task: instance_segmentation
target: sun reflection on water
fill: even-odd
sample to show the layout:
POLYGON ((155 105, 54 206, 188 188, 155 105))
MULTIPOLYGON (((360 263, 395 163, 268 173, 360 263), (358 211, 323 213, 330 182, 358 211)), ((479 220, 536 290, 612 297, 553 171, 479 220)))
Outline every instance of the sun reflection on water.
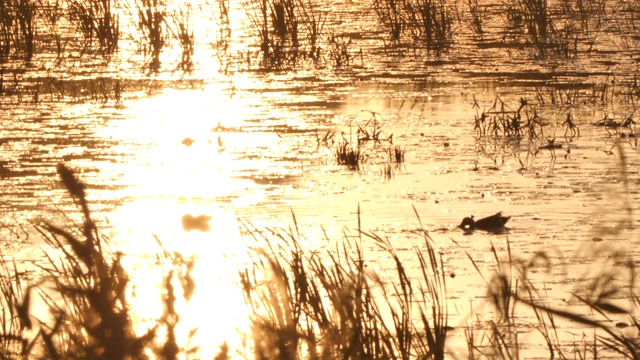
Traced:
POLYGON ((242 334, 247 332, 247 312, 240 292, 236 284, 237 270, 245 260, 245 250, 232 217, 219 214, 212 220, 211 232, 176 232, 176 237, 160 240, 164 249, 173 256, 180 255, 184 261, 194 261, 193 270, 187 274, 195 282, 195 291, 189 299, 185 298, 178 276, 180 270, 185 276, 186 266, 173 264, 164 256, 160 255, 161 262, 153 264, 149 262, 151 254, 143 254, 153 248, 159 253, 161 248, 148 237, 148 242, 127 252, 138 251, 141 258, 141 264, 134 266, 134 296, 132 305, 141 320, 141 333, 147 328, 144 324, 144 319, 159 319, 164 311, 161 300, 167 293, 161 281, 172 268, 175 272, 172 283, 177 300, 175 306, 180 319, 176 327, 177 342, 179 346, 195 345, 200 348, 202 358, 212 358, 218 350, 219 346, 225 343, 233 350, 242 347, 242 334), (190 340, 190 334, 194 334, 190 340))
POLYGON ((224 341, 233 349, 241 347, 241 333, 246 331, 247 313, 241 293, 235 281, 246 253, 234 209, 237 204, 246 205, 261 201, 264 195, 259 189, 249 189, 252 175, 263 173, 272 160, 253 154, 278 145, 279 137, 274 132, 242 131, 249 118, 259 116, 251 113, 255 107, 220 92, 215 85, 199 90, 167 91, 157 97, 140 99, 127 105, 128 117, 106 129, 107 136, 135 146, 135 155, 129 164, 123 164, 120 182, 126 186, 120 193, 126 201, 109 215, 109 222, 114 225, 118 248, 132 258, 134 293, 133 306, 144 330, 144 319, 157 319, 162 314, 163 278, 171 268, 167 261, 156 263, 155 256, 162 251, 156 237, 169 254, 178 254, 184 259, 193 259, 195 265, 191 274, 196 284, 195 293, 188 301, 179 295, 176 307, 180 320, 176 329, 178 345, 185 346, 191 331, 197 329, 191 342, 203 351, 202 358, 212 358, 224 341), (186 231, 181 220, 185 214, 210 216, 209 231, 186 231))

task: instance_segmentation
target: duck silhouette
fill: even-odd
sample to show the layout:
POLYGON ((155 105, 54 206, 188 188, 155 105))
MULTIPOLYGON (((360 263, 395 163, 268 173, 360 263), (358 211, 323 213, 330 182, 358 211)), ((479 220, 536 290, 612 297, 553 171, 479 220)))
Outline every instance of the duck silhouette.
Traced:
POLYGON ((475 220, 473 216, 464 218, 461 223, 458 227, 467 232, 471 232, 477 229, 486 231, 490 232, 499 233, 505 232, 507 229, 505 225, 511 217, 509 216, 502 216, 501 211, 495 214, 481 219, 475 220))

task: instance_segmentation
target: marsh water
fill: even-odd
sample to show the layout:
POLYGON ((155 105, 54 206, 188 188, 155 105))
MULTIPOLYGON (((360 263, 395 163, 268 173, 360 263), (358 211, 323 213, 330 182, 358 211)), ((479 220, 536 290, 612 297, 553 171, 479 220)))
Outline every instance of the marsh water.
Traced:
MULTIPOLYGON (((604 119, 622 120, 634 116, 638 46, 633 34, 615 32, 618 38, 592 33, 597 45, 581 45, 578 56, 542 58, 517 39, 525 30, 492 31, 492 19, 502 19, 499 5, 485 4, 487 33, 482 41, 461 30, 453 47, 441 53, 408 47, 392 48, 370 5, 351 1, 320 10, 327 14, 327 27, 349 41, 349 66, 337 67, 328 54, 321 65, 309 63, 267 70, 245 59, 256 48, 243 15, 248 4, 231 4, 231 48, 223 55, 211 45, 217 31, 200 27, 210 14, 201 9, 194 21, 196 36, 193 72, 175 71, 174 48, 168 47, 163 69, 149 73, 133 54, 108 61, 85 54, 64 57, 36 56, 28 66, 13 61, 4 65, 1 116, 2 199, 0 203, 4 256, 27 264, 41 261, 44 245, 29 223, 40 217, 62 224, 78 220, 80 215, 56 177, 56 163, 66 162, 85 183, 93 214, 115 248, 123 252, 132 266, 141 319, 161 312, 161 305, 154 305, 159 286, 154 254, 159 251, 156 236, 165 248, 195 258, 197 289, 193 300, 181 309, 184 329, 198 327, 201 344, 228 342, 246 323, 241 294, 232 282, 250 247, 260 246, 241 234, 240 219, 260 229, 297 226, 310 249, 333 245, 360 228, 387 237, 409 269, 419 269, 415 252, 425 247, 415 230, 425 228, 443 256, 452 313, 451 355, 458 358, 466 351, 464 327, 490 319, 483 277, 495 270, 495 254, 525 261, 543 253, 549 265, 532 271, 532 279, 552 306, 588 311, 571 294, 585 289, 597 270, 637 260, 638 147, 634 127, 610 130, 595 124, 604 119), (478 133, 475 117, 501 100, 509 111, 517 110, 523 97, 544 123, 543 134, 535 139, 478 133), (506 234, 463 233, 457 226, 465 216, 483 217, 500 211, 511 217, 506 234), (364 157, 356 170, 336 162, 338 143, 358 144, 358 129, 379 131, 379 140, 361 141, 359 147, 364 157), (185 214, 211 216, 210 231, 186 231, 181 220, 185 214), (395 148, 404 152, 404 161, 396 162, 390 154, 395 148), (565 122, 569 113, 580 133, 573 132, 565 122)), ((363 246, 368 269, 392 277, 392 262, 387 253, 365 239, 363 246)), ((544 347, 530 313, 521 318, 522 346, 535 356, 544 347)), ((581 325, 561 324, 568 345, 585 331, 581 325)), ((469 29, 465 20, 456 20, 456 29, 469 29)), ((123 40, 123 54, 135 47, 123 40)), ((469 15, 461 2, 458 13, 469 15)), ((216 351, 203 345, 205 355, 216 351)))

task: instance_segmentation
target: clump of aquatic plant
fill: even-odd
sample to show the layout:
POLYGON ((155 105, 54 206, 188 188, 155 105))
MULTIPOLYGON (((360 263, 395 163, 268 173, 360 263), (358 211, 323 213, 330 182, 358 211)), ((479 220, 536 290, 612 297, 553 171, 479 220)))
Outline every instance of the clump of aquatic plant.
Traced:
POLYGON ((400 44, 403 36, 406 32, 411 36, 411 40, 429 50, 433 50, 440 53, 451 45, 453 40, 452 26, 454 18, 452 12, 448 7, 445 0, 408 0, 404 1, 392 0, 375 0, 373 6, 379 20, 386 29, 393 43, 400 44))
POLYGON ((189 72, 193 71, 193 60, 195 40, 193 30, 193 26, 190 19, 191 15, 191 8, 190 4, 184 5, 177 4, 175 10, 170 15, 170 26, 167 27, 177 41, 181 50, 181 57, 178 66, 182 71, 189 72))
POLYGON ((380 172, 382 178, 388 181, 392 179, 394 175, 394 171, 393 166, 389 163, 388 163, 384 165, 380 172))
POLYGON ((358 142, 375 141, 373 142, 388 141, 392 144, 393 138, 393 134, 392 134, 385 138, 381 137, 382 127, 378 118, 379 113, 367 110, 372 116, 362 125, 358 125, 358 129, 357 134, 358 138, 358 142))
POLYGON ((142 46, 149 59, 148 66, 151 71, 159 71, 161 64, 160 56, 165 45, 166 41, 166 27, 167 21, 166 4, 164 0, 135 0, 135 6, 137 11, 138 19, 137 25, 143 36, 142 42, 142 46))
POLYGON ((583 28, 572 21, 567 21, 559 25, 556 17, 552 16, 553 13, 549 7, 549 2, 546 0, 518 0, 517 5, 516 18, 527 28, 527 43, 536 49, 537 56, 541 58, 546 58, 550 56, 573 57, 578 55, 578 43, 584 33, 583 28))
POLYGON ((14 17, 11 12, 10 3, 2 1, 4 2, 0 2, 0 63, 5 63, 9 60, 9 56, 11 52, 12 47, 14 24, 14 17))
POLYGON ((537 47, 541 56, 546 58, 547 52, 547 46, 552 40, 553 27, 554 25, 549 13, 547 0, 519 0, 518 3, 522 12, 524 24, 527 27, 529 38, 533 44, 537 47))
POLYGON ((88 2, 79 0, 71 0, 68 5, 69 7, 69 18, 81 32, 84 38, 85 47, 90 50, 97 49, 101 54, 110 55, 116 52, 118 48, 119 35, 119 22, 118 17, 112 10, 112 2, 115 0, 101 0, 88 2))
POLYGON ((373 7, 377 15, 379 20, 386 29, 392 41, 399 42, 406 24, 404 7, 406 2, 399 0, 375 0, 373 3, 373 7))
POLYGON ((550 168, 553 168, 555 164, 555 161, 557 157, 556 150, 562 149, 564 145, 560 143, 556 143, 555 138, 550 138, 549 140, 548 138, 546 144, 538 146, 536 150, 532 154, 537 155, 540 150, 544 150, 549 151, 551 158, 551 163, 550 168))
POLYGON ((365 163, 365 157, 361 150, 360 145, 354 148, 350 143, 346 141, 342 141, 337 144, 334 153, 335 158, 338 164, 347 166, 350 170, 355 170, 359 169, 361 164, 365 163))
POLYGON ((454 16, 449 9, 445 0, 407 0, 406 4, 407 16, 407 27, 416 43, 423 44, 428 50, 432 50, 439 54, 441 52, 451 46, 453 40, 452 25, 454 21, 454 16))
POLYGON ((0 354, 5 358, 23 358, 27 357, 33 348, 37 339, 31 338, 24 333, 29 331, 37 326, 30 316, 30 312, 32 291, 35 292, 35 289, 27 285, 28 281, 24 272, 17 271, 16 264, 13 262, 13 268, 10 268, 11 262, 4 260, 0 266, 1 273, 0 280, 0 308, 4 309, 0 313, 0 354))
POLYGON ((607 1, 603 0, 579 0, 575 1, 569 0, 561 0, 560 7, 563 17, 570 19, 579 19, 581 30, 586 34, 599 30, 609 14, 607 10, 607 1))
POLYGON ((294 227, 288 230, 271 228, 266 234, 244 223, 245 232, 263 246, 254 250, 254 266, 240 273, 245 300, 252 310, 252 350, 258 358, 321 359, 326 358, 408 358, 412 357, 440 359, 444 358, 448 326, 446 279, 442 258, 431 244, 432 240, 423 232, 418 235, 424 236, 425 246, 416 250, 421 274, 417 280, 410 277, 388 240, 374 233, 359 232, 354 236, 347 235, 334 249, 307 251, 303 245, 304 237, 299 232, 294 215, 294 227), (370 239, 391 257, 398 278, 384 280, 366 267, 368 261, 362 250, 363 237, 370 239))
POLYGON ((260 45, 259 46, 262 66, 269 68, 281 68, 287 65, 296 63, 299 53, 299 18, 298 11, 299 3, 294 0, 255 0, 250 3, 250 8, 248 12, 251 21, 259 36, 260 45))
POLYGON ((216 30, 212 37, 213 37, 211 44, 212 48, 216 51, 216 55, 222 61, 222 55, 228 51, 231 34, 231 30, 229 14, 230 2, 229 0, 216 0, 217 7, 217 11, 212 11, 212 17, 216 30))
POLYGON ((15 16, 19 35, 15 40, 18 49, 21 50, 27 63, 31 62, 34 55, 35 49, 36 21, 36 11, 37 5, 34 0, 13 0, 11 3, 15 10, 15 16))
POLYGON ((551 84, 535 88, 537 103, 541 105, 568 105, 573 106, 579 104, 592 104, 604 108, 610 108, 621 106, 634 111, 639 107, 640 91, 636 74, 631 78, 627 78, 622 81, 614 78, 610 78, 591 84, 587 84, 576 81, 565 82, 555 81, 551 84))
POLYGON ((631 115, 623 117, 622 119, 617 119, 610 114, 609 112, 605 111, 603 119, 600 120, 594 123, 594 125, 599 127, 603 127, 609 136, 619 136, 617 137, 635 136, 636 132, 636 122, 631 115))
POLYGON ((306 41, 308 44, 308 48, 305 52, 306 55, 316 63, 318 63, 322 57, 321 50, 321 46, 320 42, 324 35, 324 28, 327 14, 317 11, 311 1, 307 1, 306 5, 304 1, 300 11, 301 23, 305 29, 306 41))
MULTIPOLYGON (((594 357, 609 356, 632 359, 640 359, 640 348, 634 336, 629 336, 629 329, 635 334, 640 328, 636 315, 639 303, 636 293, 638 274, 633 257, 623 248, 604 241, 583 243, 570 258, 580 258, 581 263, 589 262, 590 266, 584 268, 584 274, 570 274, 572 279, 579 279, 571 291, 570 296, 559 304, 551 304, 547 290, 541 290, 536 284, 536 274, 543 274, 542 281, 552 276, 561 284, 564 271, 556 272, 555 268, 562 265, 555 259, 564 259, 568 257, 553 248, 540 249, 525 257, 519 257, 513 252, 512 245, 507 237, 503 250, 507 254, 501 257, 497 248, 492 242, 491 249, 495 264, 489 276, 484 276, 480 265, 468 254, 469 259, 486 283, 487 291, 486 301, 495 310, 495 319, 488 319, 478 314, 478 320, 485 324, 483 331, 471 326, 465 330, 471 354, 481 355, 498 354, 502 358, 520 358, 522 350, 516 329, 520 326, 518 310, 524 305, 533 311, 538 323, 536 328, 545 341, 549 358, 566 358, 570 352, 578 350, 594 357), (557 326, 560 319, 594 330, 593 336, 588 336, 589 331, 583 331, 583 337, 571 348, 561 342, 562 326, 557 326)), ((628 215, 615 220, 616 226, 608 226, 594 229, 597 237, 615 238, 621 229, 628 228, 632 222, 632 207, 628 199, 622 198, 622 205, 628 215)), ((617 147, 620 154, 620 174, 624 188, 621 193, 628 194, 630 189, 626 159, 619 143, 617 147)))
POLYGON ((0 3, 0 63, 4 63, 8 62, 11 56, 19 57, 30 63, 35 53, 36 48, 37 6, 35 0, 11 0, 0 3))
POLYGON ((405 154, 406 150, 400 146, 396 146, 388 149, 388 153, 389 159, 397 164, 399 164, 404 163, 405 159, 405 154))
POLYGON ((638 102, 640 99, 640 86, 637 78, 637 74, 634 74, 633 80, 626 84, 625 88, 622 93, 622 98, 624 103, 630 104, 636 110, 639 106, 638 102))
POLYGON ((480 111, 480 107, 477 101, 474 100, 473 107, 477 110, 474 118, 475 124, 474 128, 480 137, 487 136, 502 136, 512 138, 518 138, 527 137, 532 140, 544 137, 544 128, 547 124, 542 121, 537 112, 536 107, 529 102, 526 98, 520 98, 518 109, 512 110, 498 95, 495 99, 491 108, 480 111))
POLYGON ((584 85, 576 83, 570 83, 568 84, 557 84, 540 87, 535 86, 536 98, 537 102, 541 105, 568 105, 577 104, 581 101, 588 101, 583 95, 582 92, 584 85))
MULTIPOLYGON (((507 359, 516 359, 521 358, 521 350, 520 336, 517 329, 521 326, 517 309, 517 305, 523 301, 540 303, 543 295, 535 289, 529 277, 531 272, 537 272, 548 273, 552 271, 552 265, 550 261, 550 252, 541 251, 536 252, 527 259, 518 257, 512 252, 511 243, 507 237, 505 244, 506 256, 500 256, 499 251, 495 244, 491 243, 491 254, 495 263, 488 276, 483 273, 481 267, 469 253, 466 253, 471 263, 483 280, 486 288, 485 303, 490 307, 490 311, 483 311, 475 314, 475 319, 465 327, 465 335, 468 347, 469 358, 488 356, 495 356, 507 359)), ((559 335, 554 314, 540 309, 534 309, 534 315, 537 322, 536 328, 545 341, 550 357, 558 356, 564 358, 564 352, 559 335)))
POLYGON ((562 124, 565 128, 564 136, 567 137, 568 134, 570 136, 568 137, 580 136, 580 130, 577 124, 575 123, 573 113, 569 112, 568 111, 566 120, 562 124))
POLYGON ((389 252, 394 262, 398 277, 398 282, 393 288, 394 292, 398 297, 398 307, 393 302, 388 302, 394 321, 394 333, 397 337, 397 346, 402 350, 398 353, 406 356, 415 352, 419 358, 426 358, 441 359, 445 358, 447 336, 450 329, 448 323, 449 314, 446 279, 448 275, 446 271, 442 254, 437 251, 433 240, 423 226, 418 213, 415 208, 413 208, 421 227, 415 233, 424 240, 425 249, 416 249, 420 272, 415 283, 411 281, 404 265, 393 249, 389 240, 374 233, 364 233, 378 243, 381 247, 389 252), (411 320, 415 310, 419 320, 415 322, 411 320))
POLYGON ((63 36, 59 30, 59 24, 68 12, 67 11, 60 2, 62 0, 55 0, 55 2, 48 2, 46 5, 39 1, 38 12, 39 18, 43 19, 48 32, 53 40, 53 46, 55 47, 56 59, 59 63, 63 60, 63 56, 69 39, 63 39, 63 36))
POLYGON ((70 99, 74 101, 85 101, 104 104, 111 103, 116 106, 121 106, 123 86, 121 79, 116 79, 108 77, 98 76, 92 78, 72 80, 74 79, 45 78, 35 85, 33 89, 34 102, 39 100, 35 97, 39 97, 41 101, 64 101, 70 99))
MULTIPOLYGON (((326 10, 320 10, 313 2, 305 0, 252 0, 248 6, 247 13, 253 28, 259 40, 259 47, 260 65, 265 68, 279 69, 297 66, 301 60, 309 60, 315 65, 321 65, 323 58, 323 47, 321 42, 325 37, 324 29, 327 16, 326 10)), ((329 45, 329 53, 334 59, 338 67, 348 65, 348 60, 338 42, 329 45)), ((246 59, 251 67, 251 59, 246 59)))
POLYGON ((175 291, 177 278, 179 285, 182 289, 183 298, 188 302, 194 293, 196 285, 192 275, 195 264, 195 258, 185 259, 180 253, 176 252, 171 253, 166 250, 162 244, 159 238, 155 237, 158 244, 163 251, 163 255, 158 256, 158 260, 169 264, 167 274, 163 276, 163 285, 165 292, 162 298, 163 306, 163 314, 157 319, 158 325, 165 329, 164 339, 158 344, 154 344, 151 347, 155 353, 165 359, 178 359, 181 355, 192 356, 198 351, 198 346, 190 344, 197 329, 192 329, 189 334, 188 344, 180 345, 176 335, 176 329, 180 319, 180 314, 177 312, 175 304, 178 299, 175 291))
POLYGON ((469 11, 471 28, 476 35, 482 36, 484 32, 483 25, 484 19, 486 15, 482 8, 478 3, 478 0, 467 0, 466 3, 469 11))
POLYGON ((332 61, 333 66, 336 68, 349 68, 355 55, 351 48, 352 44, 352 40, 350 36, 346 35, 336 35, 332 34, 330 38, 329 45, 329 57, 332 61))
POLYGON ((321 146, 329 147, 331 143, 331 145, 335 144, 335 132, 330 130, 327 130, 323 136, 321 137, 317 129, 316 129, 315 133, 317 142, 317 146, 318 150, 321 146))
MULTIPOLYGON (((584 249, 579 255, 587 258, 594 262, 594 266, 589 267, 588 273, 581 276, 582 282, 572 293, 571 303, 584 306, 588 309, 587 313, 570 309, 564 309, 536 299, 533 295, 540 292, 529 282, 522 282, 527 295, 516 294, 515 301, 527 305, 533 309, 538 317, 545 316, 549 319, 561 318, 597 330, 593 339, 584 341, 590 351, 596 358, 598 353, 614 354, 622 358, 635 359, 640 358, 640 347, 635 339, 626 335, 629 329, 640 330, 640 325, 635 317, 635 313, 640 303, 632 290, 637 288, 636 280, 638 275, 633 261, 623 249, 619 249, 607 244, 600 244, 584 249), (615 320, 622 318, 627 320, 615 320)), ((555 345, 549 347, 551 355, 555 351, 562 354, 562 347, 555 345)), ((548 257, 545 252, 539 252, 537 258, 548 257)), ((527 268, 522 268, 522 277, 527 275, 527 268)), ((548 344, 551 332, 546 329, 548 344)))

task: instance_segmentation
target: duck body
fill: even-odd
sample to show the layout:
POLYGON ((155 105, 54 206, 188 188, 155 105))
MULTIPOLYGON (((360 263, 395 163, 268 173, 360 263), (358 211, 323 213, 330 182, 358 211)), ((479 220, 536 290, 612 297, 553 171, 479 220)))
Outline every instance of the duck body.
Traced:
POLYGON ((502 216, 501 211, 495 214, 481 219, 475 220, 473 216, 464 218, 461 223, 458 227, 467 232, 471 232, 478 229, 490 232, 499 233, 504 233, 507 229, 505 225, 511 217, 509 216, 502 216))

